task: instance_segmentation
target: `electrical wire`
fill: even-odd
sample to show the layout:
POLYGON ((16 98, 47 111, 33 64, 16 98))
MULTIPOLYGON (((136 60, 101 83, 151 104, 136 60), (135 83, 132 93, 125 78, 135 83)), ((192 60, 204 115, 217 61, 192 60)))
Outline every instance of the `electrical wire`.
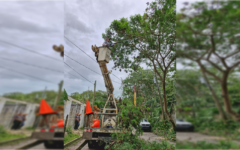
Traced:
POLYGON ((43 81, 50 83, 57 84, 52 82, 51 82, 37 77, 33 76, 20 72, 14 70, 1 66, 0 67, 1 67, 7 70, 9 70, 23 75, 28 76, 32 78, 33 78, 43 81))
MULTIPOLYGON (((64 36, 67 40, 75 46, 89 57, 93 60, 95 60, 93 61, 97 63, 95 59, 90 56, 84 51, 79 47, 71 41, 65 36, 64 36)), ((121 80, 121 79, 117 77, 117 76, 113 74, 113 76, 114 76, 120 80, 121 80)))
POLYGON ((61 61, 62 63, 62 60, 57 59, 53 57, 51 57, 47 55, 42 54, 35 51, 31 50, 25 48, 11 43, 4 41, 0 40, 0 42, 1 42, 14 46, 22 49, 36 54, 49 58, 57 61, 61 61))
MULTIPOLYGON (((103 76, 101 74, 93 70, 88 67, 87 67, 79 62, 70 57, 65 54, 63 54, 72 60, 79 64, 92 71, 101 76, 103 76)), ((111 80, 116 83, 120 84, 122 84, 115 81, 111 80)))
POLYGON ((81 76, 86 80, 93 84, 93 83, 80 74, 75 70, 66 63, 64 62, 68 67, 75 71, 75 72, 81 76))
POLYGON ((17 60, 7 59, 9 58, 4 58, 0 57, 0 59, 8 60, 9 61, 19 63, 26 65, 35 67, 39 68, 53 71, 62 73, 62 71, 57 70, 49 68, 44 67, 31 64, 23 62, 17 60))

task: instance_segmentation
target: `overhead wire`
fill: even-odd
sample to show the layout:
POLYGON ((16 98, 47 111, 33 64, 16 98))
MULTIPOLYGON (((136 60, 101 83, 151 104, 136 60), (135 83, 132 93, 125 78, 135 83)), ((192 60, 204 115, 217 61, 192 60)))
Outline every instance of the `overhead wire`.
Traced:
POLYGON ((9 61, 19 63, 26 65, 35 67, 39 68, 53 71, 62 73, 62 71, 57 70, 45 67, 40 66, 27 63, 16 60, 14 60, 6 58, 0 57, 0 59, 8 60, 9 61))
POLYGON ((57 59, 53 57, 51 57, 47 55, 42 54, 32 50, 19 46, 5 41, 0 40, 0 42, 1 42, 14 46, 27 51, 40 55, 46 57, 57 61, 61 61, 62 63, 62 60, 57 59))
MULTIPOLYGON (((75 46, 89 57, 93 60, 95 60, 93 61, 97 63, 95 59, 90 56, 84 51, 74 43, 71 41, 65 36, 64 36, 67 40, 75 46)), ((114 76, 120 80, 122 80, 116 76, 117 75, 111 74, 114 76)))
POLYGON ((93 84, 93 83, 80 74, 74 69, 68 65, 68 64, 64 62, 67 66, 73 70, 82 77, 86 80, 93 84))
MULTIPOLYGON (((103 76, 101 74, 97 72, 82 64, 74 59, 70 57, 65 54, 64 55, 66 56, 70 59, 81 65, 90 70, 101 76, 103 76)), ((116 83, 120 84, 122 84, 115 81, 111 80, 116 83)))
POLYGON ((44 81, 50 83, 57 84, 43 79, 41 78, 40 78, 30 75, 20 72, 19 72, 15 70, 10 69, 2 66, 0 66, 1 67, 7 70, 9 70, 23 75, 28 76, 32 78, 33 78, 44 81))

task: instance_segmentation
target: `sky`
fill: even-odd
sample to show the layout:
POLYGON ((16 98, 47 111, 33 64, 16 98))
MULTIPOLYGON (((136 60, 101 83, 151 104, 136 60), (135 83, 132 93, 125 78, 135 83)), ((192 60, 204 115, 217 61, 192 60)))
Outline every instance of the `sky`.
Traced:
POLYGON ((58 85, 63 78, 63 58, 56 52, 52 49, 53 44, 57 45, 64 44, 64 1, 0 1, 0 54, 1 52, 0 61, 0 95, 5 93, 16 92, 28 93, 34 91, 39 91, 44 90, 47 86, 47 90, 58 90, 58 85), (20 48, 10 44, 13 44, 29 50, 29 51, 20 48), (47 55, 52 58, 42 56, 35 53, 39 53, 43 55, 47 55), (50 69, 51 70, 42 69, 42 67, 50 69), (1 42, 3 41, 8 43, 1 42))
MULTIPOLYGON (((106 91, 103 78, 98 65, 95 60, 95 56, 91 49, 91 45, 101 46, 104 41, 102 35, 113 20, 125 17, 129 18, 132 15, 139 14, 143 14, 146 7, 146 2, 152 1, 140 0, 134 0, 128 1, 124 0, 116 1, 103 0, 99 1, 89 0, 68 0, 64 2, 55 0, 35 1, 20 1, 0 1, 0 53, 1 51, 0 62, 0 95, 11 92, 17 92, 28 93, 34 91, 44 90, 47 86, 47 90, 57 90, 59 81, 64 78, 64 87, 69 94, 76 92, 81 92, 94 89, 93 83, 96 79, 97 84, 96 89, 106 91), (80 65, 67 57, 63 58, 65 62, 78 72, 77 73, 63 63, 59 53, 55 52, 52 48, 54 44, 58 45, 63 44, 65 47, 65 54, 80 63, 80 65), (34 53, 35 52, 53 57, 53 59, 34 53), (79 49, 67 40, 64 36, 77 45, 79 49), (28 51, 15 46, 18 46, 32 51, 28 51), (50 70, 40 68, 42 67, 50 69, 50 70), (89 58, 90 55, 94 60, 89 58), (84 54, 81 50, 85 52, 84 54)), ((128 75, 128 73, 113 70, 113 72, 110 76, 113 82, 115 96, 120 96, 121 92, 120 87, 121 79, 125 79, 128 75)), ((177 13, 183 6, 184 0, 177 0, 177 13)), ((113 66, 113 62, 111 62, 106 65, 110 71, 113 66)), ((192 0, 188 2, 193 2, 197 0, 192 0)))

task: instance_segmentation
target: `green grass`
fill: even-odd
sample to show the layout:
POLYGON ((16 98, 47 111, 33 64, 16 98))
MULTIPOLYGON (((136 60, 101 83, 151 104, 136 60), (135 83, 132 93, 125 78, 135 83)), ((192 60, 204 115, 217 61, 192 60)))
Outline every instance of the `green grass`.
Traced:
POLYGON ((22 134, 14 134, 4 133, 6 134, 1 134, 0 138, 0 142, 6 141, 14 139, 26 137, 26 135, 22 134))
POLYGON ((240 149, 240 143, 238 144, 235 143, 230 141, 220 141, 217 143, 208 143, 205 141, 200 141, 196 143, 188 142, 177 142, 176 147, 178 149, 217 149, 215 148, 220 149, 240 149))
POLYGON ((65 134, 64 138, 64 142, 65 144, 79 137, 81 136, 78 134, 71 134, 67 135, 65 134))

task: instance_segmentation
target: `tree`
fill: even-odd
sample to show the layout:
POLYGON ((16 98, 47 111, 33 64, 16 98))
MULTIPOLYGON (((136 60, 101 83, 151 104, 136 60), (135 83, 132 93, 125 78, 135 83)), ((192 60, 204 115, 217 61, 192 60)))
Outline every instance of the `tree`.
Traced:
POLYGON ((169 120, 175 130, 175 123, 167 109, 166 82, 166 77, 171 71, 175 71, 175 47, 176 7, 176 0, 157 0, 151 3, 147 3, 148 6, 145 11, 144 15, 139 15, 131 16, 129 20, 127 18, 123 18, 119 20, 114 20, 106 31, 107 32, 103 34, 103 38, 110 38, 118 43, 114 47, 110 48, 112 52, 111 54, 115 65, 113 68, 115 69, 119 68, 119 72, 120 71, 125 68, 125 72, 132 71, 132 70, 136 71, 143 62, 150 66, 153 66, 156 73, 161 82, 164 105, 164 110, 167 115, 169 120))
MULTIPOLYGON (((177 52, 180 57, 190 60, 198 65, 204 77, 206 82, 209 83, 209 79, 207 78, 213 77, 220 84, 222 97, 224 104, 226 112, 236 120, 240 121, 240 114, 236 112, 232 109, 231 100, 229 95, 228 86, 228 79, 231 73, 239 67, 240 63, 239 59, 240 57, 240 28, 236 28, 240 25, 239 15, 240 15, 239 11, 240 3, 235 1, 223 1, 219 2, 215 1, 209 2, 199 2, 185 7, 180 14, 177 14, 177 52), (189 10, 194 11, 192 14, 188 14, 189 10), (213 70, 217 72, 215 74, 213 70)), ((223 119, 227 119, 226 118, 220 104, 220 98, 216 96, 216 91, 209 86, 211 92, 219 111, 221 114, 223 119)))

